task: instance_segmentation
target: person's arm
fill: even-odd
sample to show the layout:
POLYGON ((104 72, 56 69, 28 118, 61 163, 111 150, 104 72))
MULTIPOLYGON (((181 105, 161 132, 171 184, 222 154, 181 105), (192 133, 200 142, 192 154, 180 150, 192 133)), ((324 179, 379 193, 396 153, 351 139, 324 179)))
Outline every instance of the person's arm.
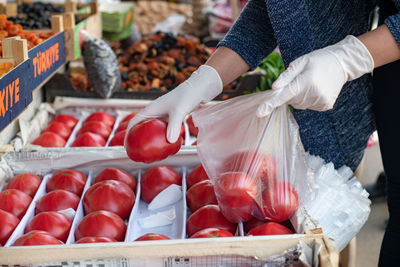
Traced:
POLYGON ((223 85, 227 85, 233 81, 239 76, 248 70, 250 67, 242 57, 234 51, 229 48, 221 46, 212 54, 205 64, 210 66, 214 68, 218 73, 222 81, 223 85))
MULTIPOLYGON (((349 36, 336 44, 317 50, 298 58, 291 63, 286 71, 276 80, 272 86, 272 92, 266 94, 264 103, 259 106, 257 113, 259 117, 266 116, 277 107, 284 104, 291 104, 294 108, 301 109, 309 109, 319 111, 324 111, 332 109, 343 86, 347 82, 358 78, 365 74, 372 72, 374 68, 387 64, 400 59, 400 12, 387 18, 384 24, 372 31, 361 35, 357 37, 349 36)), ((400 0, 394 1, 400 9, 400 0)))
POLYGON ((366 33, 357 37, 366 47, 371 55, 373 59, 374 63, 374 68, 387 64, 400 59, 400 47, 387 25, 383 24, 374 30, 366 33))

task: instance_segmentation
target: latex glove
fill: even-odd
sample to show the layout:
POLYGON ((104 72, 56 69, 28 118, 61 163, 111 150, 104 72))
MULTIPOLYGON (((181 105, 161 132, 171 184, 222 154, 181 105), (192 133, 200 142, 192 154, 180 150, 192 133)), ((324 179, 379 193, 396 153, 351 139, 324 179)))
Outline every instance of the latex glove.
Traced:
POLYGON ((223 85, 220 77, 216 70, 212 67, 207 65, 202 65, 184 82, 170 92, 156 99, 148 105, 133 118, 131 120, 128 125, 126 133, 128 133, 130 128, 131 128, 142 120, 150 118, 168 118, 167 140, 171 143, 176 142, 180 134, 181 126, 186 116, 203 102, 210 101, 222 92, 223 85))
POLYGON ((289 104, 298 109, 309 109, 319 111, 325 111, 333 108, 333 106, 344 84, 361 76, 372 71, 374 67, 373 59, 366 47, 355 36, 347 36, 345 39, 333 45, 312 52, 300 57, 292 62, 289 66, 272 85, 272 90, 267 96, 265 102, 258 107, 257 116, 262 117, 267 115, 272 112, 275 108, 284 104, 289 104))

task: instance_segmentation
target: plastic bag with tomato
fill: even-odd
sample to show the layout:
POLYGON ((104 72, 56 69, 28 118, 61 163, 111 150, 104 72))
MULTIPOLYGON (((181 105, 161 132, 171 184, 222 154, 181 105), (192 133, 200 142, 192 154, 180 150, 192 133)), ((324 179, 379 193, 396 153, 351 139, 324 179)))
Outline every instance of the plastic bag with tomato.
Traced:
POLYGON ((197 149, 200 158, 205 170, 212 181, 220 208, 226 218, 232 222, 246 222, 254 217, 266 221, 283 222, 289 219, 296 211, 299 205, 305 202, 307 197, 311 196, 313 181, 307 167, 305 151, 301 143, 297 124, 288 107, 284 106, 278 108, 266 117, 260 118, 256 116, 257 107, 265 100, 265 92, 235 98, 197 110, 192 114, 194 123, 199 129, 197 149))

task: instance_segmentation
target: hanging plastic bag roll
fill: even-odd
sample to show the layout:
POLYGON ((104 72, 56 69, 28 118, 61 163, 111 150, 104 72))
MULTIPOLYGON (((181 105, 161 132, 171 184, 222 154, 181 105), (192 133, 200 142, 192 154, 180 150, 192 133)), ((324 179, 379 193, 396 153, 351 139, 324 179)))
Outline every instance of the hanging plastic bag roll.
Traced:
POLYGON ((295 212, 298 206, 306 201, 311 195, 313 184, 312 176, 308 171, 304 149, 301 143, 297 124, 287 106, 279 107, 268 116, 259 119, 256 115, 258 105, 264 101, 267 93, 263 92, 234 98, 220 103, 197 110, 192 114, 194 123, 199 129, 197 149, 200 158, 205 170, 213 183, 218 202, 222 212, 227 219, 233 222, 244 222, 254 217, 264 220, 279 222, 287 221, 295 212))
POLYGON ((84 41, 82 47, 82 54, 86 71, 88 76, 89 81, 95 91, 103 98, 109 98, 117 90, 121 87, 121 76, 118 65, 117 57, 108 44, 103 40, 92 36, 87 32, 81 29, 80 33, 83 35, 84 41))

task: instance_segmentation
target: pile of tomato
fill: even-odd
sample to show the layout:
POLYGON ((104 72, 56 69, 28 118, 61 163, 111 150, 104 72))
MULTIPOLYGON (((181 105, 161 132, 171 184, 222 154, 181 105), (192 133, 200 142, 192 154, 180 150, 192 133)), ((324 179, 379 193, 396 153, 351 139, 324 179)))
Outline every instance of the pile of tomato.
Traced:
POLYGON ((43 131, 40 136, 35 139, 32 144, 41 146, 46 147, 64 147, 67 141, 78 121, 77 117, 67 114, 59 114, 52 119, 47 127, 43 131))

